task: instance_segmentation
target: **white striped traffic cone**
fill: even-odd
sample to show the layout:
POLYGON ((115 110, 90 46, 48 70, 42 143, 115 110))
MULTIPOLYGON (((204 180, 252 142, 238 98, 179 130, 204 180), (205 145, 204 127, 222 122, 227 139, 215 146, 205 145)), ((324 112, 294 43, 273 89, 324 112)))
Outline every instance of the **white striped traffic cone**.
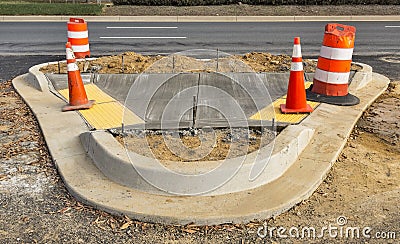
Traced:
POLYGON ((312 107, 306 103, 306 94, 304 82, 304 74, 302 60, 301 48, 300 41, 300 37, 294 37, 294 43, 292 59, 291 68, 286 101, 286 104, 281 104, 280 107, 282 113, 309 113, 313 111, 312 107))
POLYGON ((93 100, 88 100, 79 69, 76 63, 76 60, 73 52, 71 43, 67 41, 66 46, 67 69, 68 75, 69 101, 69 104, 63 107, 61 111, 70 111, 75 110, 88 109, 92 107, 95 101, 93 100))

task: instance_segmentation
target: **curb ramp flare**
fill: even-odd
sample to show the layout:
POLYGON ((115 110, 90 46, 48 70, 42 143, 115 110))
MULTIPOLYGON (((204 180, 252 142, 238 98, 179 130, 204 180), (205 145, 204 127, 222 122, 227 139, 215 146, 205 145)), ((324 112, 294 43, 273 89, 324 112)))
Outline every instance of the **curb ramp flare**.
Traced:
MULTIPOLYGON (((366 75, 358 75, 357 79, 369 79, 361 81, 355 81, 355 84, 365 84, 362 88, 352 91, 355 95, 360 97, 360 104, 352 107, 342 107, 322 104, 300 124, 315 130, 314 136, 294 163, 282 176, 268 184, 243 192, 233 193, 215 196, 187 197, 175 197, 151 194, 125 187, 110 180, 97 168, 95 164, 87 154, 80 141, 79 136, 89 130, 87 126, 78 113, 62 113, 59 108, 63 102, 48 90, 40 91, 34 88, 21 76, 14 79, 13 84, 17 92, 22 96, 37 118, 53 160, 69 192, 79 200, 98 209, 114 214, 125 215, 137 220, 171 224, 186 224, 193 222, 198 225, 248 222, 256 219, 261 220, 275 216, 289 209, 298 203, 308 198, 321 183, 343 147, 354 125, 365 109, 381 94, 385 91, 389 83, 389 79, 378 74, 373 74, 370 69, 366 75), (327 116, 332 116, 337 119, 326 124, 327 116), (330 145, 322 150, 320 145, 330 145)), ((37 75, 36 78, 40 84, 47 84, 43 76, 37 75)))

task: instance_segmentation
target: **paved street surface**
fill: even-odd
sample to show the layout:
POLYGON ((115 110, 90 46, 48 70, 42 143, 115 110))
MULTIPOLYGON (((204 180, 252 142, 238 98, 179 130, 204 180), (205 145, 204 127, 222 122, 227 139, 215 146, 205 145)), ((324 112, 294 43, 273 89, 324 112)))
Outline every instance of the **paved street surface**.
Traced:
MULTIPOLYGON (((104 23, 90 22, 88 26, 92 54, 97 56, 109 53, 128 51, 134 51, 147 54, 170 53, 193 49, 217 49, 229 53, 243 53, 251 51, 265 51, 279 54, 283 53, 290 54, 292 51, 293 37, 301 36, 302 49, 305 56, 314 56, 318 55, 326 22, 297 22, 261 23, 114 23, 104 23)), ((64 45, 66 38, 66 23, 31 22, 25 23, 1 22, 0 27, 0 33, 7 33, 0 36, 0 54, 15 54, 64 55, 64 45)), ((375 55, 382 54, 399 55, 400 25, 396 22, 343 22, 343 24, 354 25, 357 29, 355 51, 355 55, 375 55)))
MULTIPOLYGON (((302 51, 305 58, 314 58, 318 56, 322 41, 324 27, 327 22, 310 22, 250 23, 101 23, 93 22, 88 24, 92 56, 101 56, 107 54, 114 54, 126 51, 132 51, 144 54, 168 54, 193 49, 216 49, 233 54, 242 54, 247 52, 256 51, 270 52, 274 54, 292 54, 293 37, 301 36, 302 51)), ((22 67, 26 62, 40 63, 44 61, 61 59, 65 56, 66 28, 66 23, 29 22, 11 23, 1 22, 0 27, 0 33, 8 33, 0 36, 0 55, 14 56, 25 55, 41 55, 21 60, 20 57, 9 57, 1 61, 9 64, 0 67, 0 71, 7 70, 10 63, 17 68, 16 74, 22 72, 18 67, 22 67), (55 59, 43 56, 61 55, 55 59)), ((343 22, 357 27, 355 47, 353 60, 373 65, 375 71, 387 75, 392 79, 400 79, 400 73, 394 71, 400 62, 400 25, 396 22, 359 22, 347 23, 343 22)))

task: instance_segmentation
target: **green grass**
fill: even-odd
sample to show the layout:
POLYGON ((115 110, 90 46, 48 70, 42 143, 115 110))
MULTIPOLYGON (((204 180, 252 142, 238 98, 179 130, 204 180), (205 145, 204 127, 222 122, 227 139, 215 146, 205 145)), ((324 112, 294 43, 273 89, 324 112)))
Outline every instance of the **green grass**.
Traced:
POLYGON ((91 4, 82 4, 60 3, 39 3, 13 2, 4 2, 0 1, 0 15, 99 15, 102 13, 102 9, 103 5, 91 4))

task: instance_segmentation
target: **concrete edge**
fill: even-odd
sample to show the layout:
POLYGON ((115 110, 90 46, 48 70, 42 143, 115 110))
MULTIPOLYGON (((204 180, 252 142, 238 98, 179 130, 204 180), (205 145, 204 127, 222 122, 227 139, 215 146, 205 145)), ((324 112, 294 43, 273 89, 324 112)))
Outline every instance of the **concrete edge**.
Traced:
MULTIPOLYGON (((343 123, 344 132, 337 136, 333 130, 335 140, 341 141, 339 151, 335 151, 333 158, 326 161, 318 157, 318 153, 315 149, 321 148, 326 142, 330 143, 332 134, 324 136, 326 140, 321 142, 317 137, 322 131, 318 132, 312 141, 302 154, 300 159, 280 178, 265 187, 256 188, 247 194, 234 198, 235 194, 223 195, 230 200, 223 199, 223 203, 228 205, 211 206, 220 196, 208 200, 204 215, 198 215, 201 205, 191 198, 180 198, 177 202, 154 195, 150 198, 139 192, 129 192, 123 187, 109 181, 98 170, 87 156, 80 144, 76 155, 61 156, 57 154, 67 149, 60 150, 59 138, 51 138, 51 134, 59 134, 58 128, 47 128, 48 120, 52 120, 50 125, 57 125, 58 116, 61 102, 51 94, 47 92, 41 93, 37 90, 25 86, 22 76, 13 80, 13 84, 37 117, 52 156, 69 192, 80 201, 114 214, 126 214, 130 217, 145 221, 168 223, 178 223, 183 224, 195 221, 198 224, 217 224, 229 222, 246 222, 255 219, 265 219, 279 214, 289 209, 299 202, 309 197, 324 179, 343 147, 357 120, 350 124, 343 123), (173 209, 180 211, 179 204, 190 203, 190 209, 197 211, 191 219, 182 215, 172 215, 170 210, 168 215, 149 216, 137 210, 137 205, 158 206, 162 208, 173 209), (306 173, 311 178, 299 179, 294 176, 301 172, 306 173), (49 98, 58 104, 49 105, 41 100, 49 98), (258 196, 256 203, 252 197, 258 196), (55 107, 49 110, 46 106, 55 107), (276 194, 268 195, 271 191, 276 194), (41 94, 39 99, 37 94, 41 94), (45 113, 40 111, 45 109, 45 113)), ((369 101, 361 105, 349 116, 352 122, 354 117, 359 118, 363 112, 380 94, 384 92, 389 82, 386 77, 374 74, 378 81, 357 92, 369 101)), ((88 130, 79 116, 75 112, 68 115, 74 117, 77 128, 85 128, 83 132, 68 132, 63 139, 73 138, 73 145, 79 144, 79 135, 88 130)), ((322 104, 316 116, 326 121, 326 116, 341 112, 335 106, 322 104)), ((311 120, 305 120, 304 125, 314 128, 316 124, 311 120)), ((333 118, 332 125, 337 127, 342 118, 333 118)))
MULTIPOLYGON (((382 87, 370 98, 370 100, 361 107, 362 109, 357 115, 355 120, 351 124, 350 130, 344 135, 343 142, 341 144, 339 149, 333 158, 330 162, 330 167, 323 171, 321 177, 320 181, 316 182, 315 185, 306 192, 297 200, 295 204, 299 203, 304 200, 310 197, 313 193, 325 179, 329 172, 331 167, 335 164, 337 160, 345 146, 350 135, 354 127, 357 123, 366 109, 372 105, 387 89, 390 82, 389 78, 379 74, 370 72, 370 73, 363 74, 361 78, 365 82, 359 82, 364 84, 362 88, 356 87, 355 89, 350 86, 349 89, 350 93, 353 89, 356 92, 361 90, 361 89, 366 87, 367 84, 373 81, 374 77, 378 76, 382 81, 380 81, 382 87)), ((319 106, 327 106, 331 106, 327 104, 322 104, 319 106)), ((306 126, 309 123, 305 122, 306 126)))
POLYGON ((349 91, 352 92, 355 90, 358 90, 364 88, 372 79, 372 67, 366 64, 354 62, 354 64, 360 65, 362 68, 362 72, 356 72, 353 78, 353 80, 351 84, 350 83, 349 91))
POLYGON ((26 78, 32 86, 39 90, 40 91, 44 92, 49 90, 48 83, 44 73, 41 72, 40 69, 41 68, 48 65, 50 63, 42 63, 44 64, 39 64, 29 68, 27 77, 26 78))
POLYGON ((70 17, 80 17, 89 22, 293 22, 316 21, 400 21, 400 15, 380 15, 358 16, 8 16, 4 15, 0 17, 0 22, 67 22, 70 17))
MULTIPOLYGON (((314 134, 314 129, 309 128, 301 125, 290 125, 278 135, 273 143, 268 146, 249 154, 244 158, 239 157, 225 160, 223 163, 229 165, 236 165, 236 161, 244 160, 241 169, 226 184, 212 191, 202 195, 212 196, 249 190, 269 183, 283 175, 307 146, 314 134), (262 165, 265 160, 268 162, 262 172, 255 181, 250 181, 248 178, 254 164, 258 164, 262 165)), ((141 177, 139 172, 148 172, 151 174, 157 174, 160 178, 169 179, 173 182, 180 181, 167 173, 164 177, 165 171, 160 171, 159 167, 153 166, 160 164, 156 159, 150 158, 131 152, 128 157, 127 152, 119 142, 109 133, 105 131, 92 131, 81 134, 80 137, 82 144, 89 156, 102 173, 111 180, 122 185, 138 190, 154 194, 171 195, 154 187, 141 177), (135 160, 134 164, 129 160, 135 160)), ((200 172, 206 172, 218 166, 223 161, 201 161, 195 163, 167 162, 169 168, 182 174, 192 174, 200 172)), ((187 187, 191 189, 201 189, 202 181, 199 185, 194 184, 189 186, 184 186, 178 190, 182 191, 187 187)), ((222 177, 229 174, 228 170, 224 169, 220 172, 222 177)))

